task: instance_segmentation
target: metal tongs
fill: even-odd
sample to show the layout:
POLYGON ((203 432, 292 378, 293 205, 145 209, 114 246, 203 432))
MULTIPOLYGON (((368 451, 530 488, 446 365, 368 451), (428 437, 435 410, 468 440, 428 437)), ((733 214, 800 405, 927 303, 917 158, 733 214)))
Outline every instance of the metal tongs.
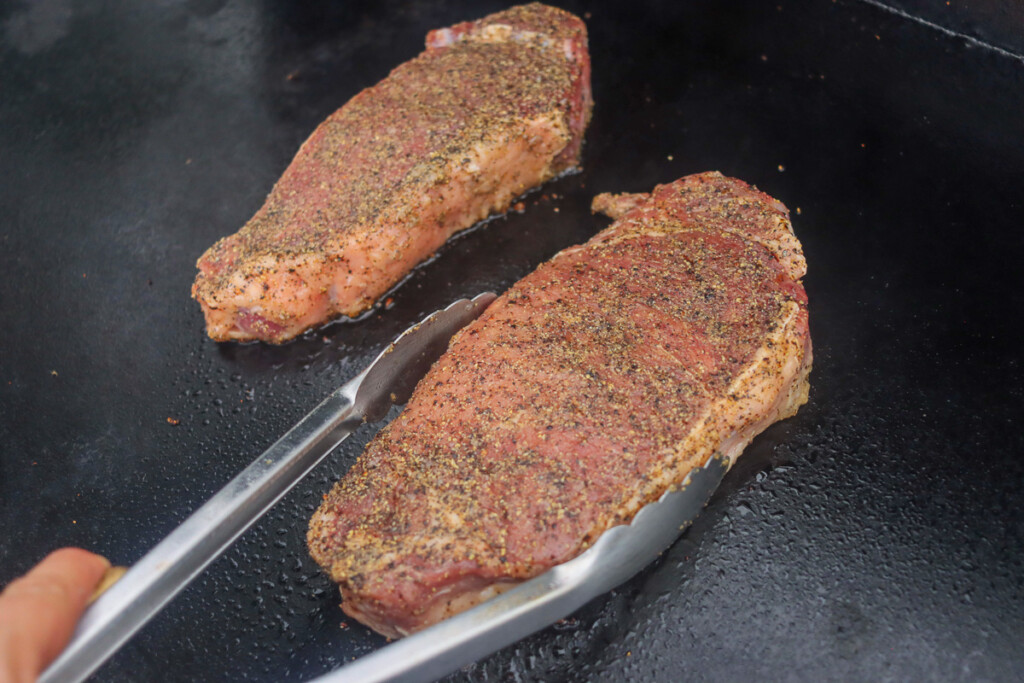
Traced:
POLYGON ((716 454, 701 467, 692 470, 678 489, 668 491, 657 501, 642 508, 630 523, 614 527, 604 532, 594 545, 580 555, 476 607, 386 646, 335 671, 315 679, 310 683, 362 683, 395 682, 416 683, 434 680, 568 616, 594 598, 625 582, 667 549, 700 512, 728 469, 728 460, 716 454))
MULTIPOLYGON (((168 536, 129 569, 127 573, 86 610, 68 646, 38 679, 42 683, 76 683, 85 679, 361 424, 382 419, 391 405, 405 403, 416 384, 447 347, 452 335, 480 315, 496 296, 487 292, 469 300, 461 299, 405 331, 362 372, 333 393, 168 536)), ((609 529, 583 554, 474 608, 381 649, 316 680, 320 683, 348 681, 430 681, 495 651, 572 613, 586 602, 627 580, 661 553, 697 515, 729 466, 723 458, 712 457, 679 487, 641 510, 630 524, 609 529)))

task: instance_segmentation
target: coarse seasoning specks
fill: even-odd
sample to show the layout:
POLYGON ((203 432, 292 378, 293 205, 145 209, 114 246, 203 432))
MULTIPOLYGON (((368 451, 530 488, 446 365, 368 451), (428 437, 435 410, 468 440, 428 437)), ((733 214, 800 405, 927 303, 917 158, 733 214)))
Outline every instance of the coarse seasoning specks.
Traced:
POLYGON ((792 414, 805 400, 810 357, 802 258, 784 206, 739 181, 711 173, 688 177, 644 195, 600 196, 594 205, 618 216, 618 221, 584 245, 565 250, 512 288, 454 339, 449 350, 428 373, 401 414, 373 440, 349 473, 336 485, 312 521, 309 536, 311 554, 340 584, 346 612, 385 633, 395 634, 421 627, 472 604, 484 589, 527 579, 582 552, 607 528, 632 518, 639 508, 682 481, 690 469, 717 451, 733 460, 751 438, 773 421, 792 414))
POLYGON ((193 295, 203 305, 210 334, 217 339, 259 338, 277 343, 338 315, 356 315, 370 305, 455 232, 508 207, 517 195, 579 163, 579 147, 591 108, 585 28, 578 19, 562 11, 535 4, 429 35, 427 52, 397 67, 384 81, 360 93, 326 120, 308 139, 255 216, 237 233, 219 241, 201 257, 193 295), (278 331, 267 336, 267 324, 278 331))

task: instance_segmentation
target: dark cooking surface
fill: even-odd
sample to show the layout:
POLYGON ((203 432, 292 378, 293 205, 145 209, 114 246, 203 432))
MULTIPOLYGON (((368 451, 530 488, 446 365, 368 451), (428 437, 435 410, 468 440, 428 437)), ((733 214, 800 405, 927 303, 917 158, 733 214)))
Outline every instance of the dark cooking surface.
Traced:
MULTIPOLYGON (((690 172, 717 169, 752 182, 789 204, 809 261, 808 289, 816 357, 810 405, 754 442, 693 529, 657 565, 567 621, 471 667, 459 680, 898 679, 1011 680, 1024 678, 1024 438, 1021 434, 1024 238, 1020 192, 1024 168, 1024 62, 861 2, 764 2, 566 3, 589 18, 597 106, 584 155, 586 170, 531 195, 526 213, 496 220, 453 242, 397 292, 393 308, 354 323, 337 324, 284 347, 216 345, 204 337, 199 307, 187 298, 197 256, 248 219, 308 133, 342 102, 420 50, 426 30, 496 10, 505 3, 339 3, 332 9, 266 2, 105 3, 35 0, 0 9, 0 462, 0 584, 64 543, 88 547, 130 564, 407 325, 458 296, 505 287, 561 248, 584 240, 607 221, 588 215, 589 197, 600 191, 646 190, 690 172)), ((347 443, 97 673, 97 680, 303 680, 380 646, 384 641, 354 623, 345 629, 335 590, 305 555, 304 534, 310 512, 372 432, 368 427, 347 443)))
POLYGON ((872 3, 930 23, 933 27, 983 42, 988 46, 1006 50, 1019 55, 1024 51, 1024 4, 1016 0, 979 0, 938 2, 934 0, 864 0, 872 3))

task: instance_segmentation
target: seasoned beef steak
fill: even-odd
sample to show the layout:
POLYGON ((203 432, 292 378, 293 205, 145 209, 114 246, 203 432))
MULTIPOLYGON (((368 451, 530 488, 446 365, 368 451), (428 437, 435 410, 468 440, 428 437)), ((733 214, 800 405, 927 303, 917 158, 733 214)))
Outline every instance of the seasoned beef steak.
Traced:
POLYGON ((314 559, 340 584, 345 612, 384 634, 395 636, 420 629, 580 554, 607 528, 627 521, 717 451, 734 461, 753 437, 775 421, 790 416, 806 401, 811 354, 805 293, 800 281, 806 266, 783 205, 738 180, 710 173, 690 176, 641 195, 599 195, 593 205, 619 219, 587 243, 562 252, 515 285, 454 338, 449 349, 422 380, 402 413, 372 441, 362 456, 326 498, 312 520, 307 541, 314 559))
POLYGON ((218 340, 261 340, 278 343, 339 315, 356 315, 370 306, 454 233, 507 208, 514 197, 578 164, 583 133, 591 113, 590 70, 585 25, 571 13, 532 3, 428 34, 426 52, 395 69, 384 81, 358 94, 314 131, 271 192, 262 208, 239 232, 216 243, 198 260, 199 271, 192 292, 203 308, 209 335, 218 340))

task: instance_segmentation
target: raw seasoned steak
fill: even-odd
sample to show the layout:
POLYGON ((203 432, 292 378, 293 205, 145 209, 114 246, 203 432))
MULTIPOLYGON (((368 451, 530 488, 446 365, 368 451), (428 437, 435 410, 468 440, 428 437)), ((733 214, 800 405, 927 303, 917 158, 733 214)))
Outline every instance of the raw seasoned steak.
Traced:
POLYGON ((390 637, 418 630, 580 554, 607 528, 627 521, 717 451, 734 461, 753 437, 775 421, 790 416, 806 401, 811 355, 805 292, 800 282, 806 266, 783 204, 737 180, 706 172, 658 187, 650 194, 598 196, 593 204, 618 220, 584 245, 565 250, 515 285, 454 338, 449 349, 422 380, 402 413, 373 440, 346 476, 334 487, 312 519, 307 541, 314 559, 340 584, 345 612, 390 637))
POLYGON ((209 335, 217 340, 261 340, 279 343, 339 315, 353 316, 365 310, 454 233, 507 208, 514 197, 578 164, 583 134, 591 113, 590 68, 585 25, 571 13, 532 3, 428 34, 426 52, 397 68, 382 82, 360 93, 316 129, 271 192, 262 208, 239 232, 216 243, 198 261, 199 272, 191 292, 203 307, 209 335))

